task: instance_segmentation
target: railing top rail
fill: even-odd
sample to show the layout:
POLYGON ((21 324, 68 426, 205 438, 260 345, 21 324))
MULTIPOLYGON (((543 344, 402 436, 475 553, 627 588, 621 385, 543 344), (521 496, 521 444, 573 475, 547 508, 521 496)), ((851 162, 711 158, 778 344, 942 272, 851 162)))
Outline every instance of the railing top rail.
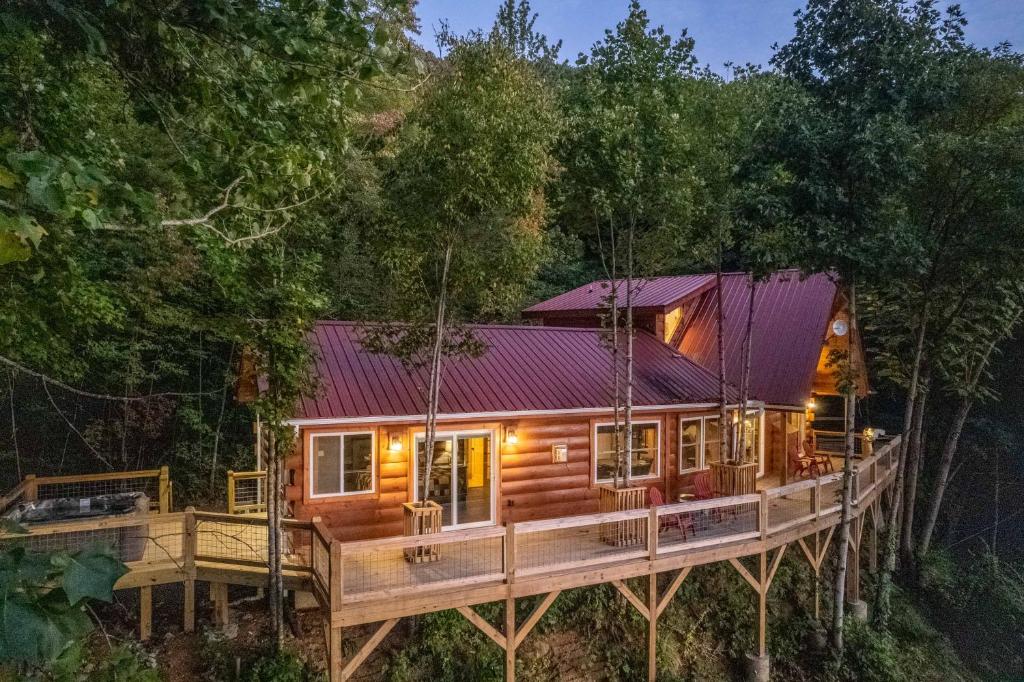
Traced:
POLYGON ((407 548, 429 545, 441 545, 467 541, 482 540, 505 537, 506 531, 503 526, 489 526, 485 527, 455 530, 412 536, 397 536, 366 540, 351 541, 339 543, 344 553, 407 548))
POLYGON ((661 515, 700 511, 709 509, 730 507, 743 504, 758 504, 761 498, 760 494, 747 494, 743 495, 713 498, 705 500, 687 501, 657 506, 657 515, 661 515))
POLYGON ((45 485, 71 483, 94 482, 99 481, 144 478, 159 478, 162 473, 161 469, 117 472, 110 472, 95 474, 63 475, 59 476, 35 477, 33 482, 37 485, 45 485))
POLYGON ((515 528, 516 533, 529 533, 550 530, 563 529, 609 522, 627 521, 645 517, 649 514, 648 508, 636 509, 569 516, 516 523, 515 528))
POLYGON ((227 475, 232 478, 238 479, 249 478, 263 478, 267 476, 267 471, 228 471, 227 475))
POLYGON ((813 488, 818 485, 819 478, 810 478, 805 480, 801 480, 778 487, 767 489, 765 491, 768 497, 772 498, 794 493, 813 488))
POLYGON ((5 541, 23 539, 34 537, 68 533, 85 532, 108 529, 163 524, 170 524, 181 521, 185 515, 184 511, 166 514, 136 515, 86 519, 26 527, 28 534, 14 533, 0 534, 0 541, 5 541))

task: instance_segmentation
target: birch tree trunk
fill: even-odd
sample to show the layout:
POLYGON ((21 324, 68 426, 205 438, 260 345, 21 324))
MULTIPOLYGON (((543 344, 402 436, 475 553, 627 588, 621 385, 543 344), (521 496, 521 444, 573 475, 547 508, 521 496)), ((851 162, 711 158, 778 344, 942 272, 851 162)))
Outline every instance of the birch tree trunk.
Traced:
POLYGON ((268 521, 267 527, 268 537, 268 560, 269 586, 268 593, 272 630, 272 645, 275 651, 280 651, 284 642, 284 601, 281 538, 282 531, 281 526, 281 469, 282 457, 278 451, 279 447, 275 427, 269 430, 269 452, 271 459, 268 468, 267 495, 268 521))
POLYGON ((914 409, 913 426, 911 432, 911 443, 907 453, 902 519, 900 535, 900 553, 904 568, 913 571, 914 561, 913 527, 917 493, 917 486, 922 454, 922 433, 929 383, 927 368, 923 373, 919 387, 917 400, 914 409))
POLYGON ((928 301, 926 300, 923 307, 918 326, 914 357, 905 405, 904 419, 897 465, 897 473, 894 483, 891 504, 886 517, 882 557, 875 596, 874 623, 880 629, 887 628, 891 610, 892 575, 896 568, 896 561, 899 539, 899 519, 902 509, 902 501, 905 482, 907 453, 913 424, 913 416, 919 384, 925 339, 928 323, 928 301))
POLYGON ((856 321, 856 295, 855 282, 851 276, 849 283, 849 313, 850 321, 847 347, 845 389, 845 444, 841 512, 837 566, 834 587, 834 601, 832 629, 833 646, 838 654, 842 655, 844 643, 843 631, 845 611, 845 586, 848 566, 850 529, 852 515, 853 459, 855 446, 854 426, 857 392, 855 378, 852 342, 857 332, 856 321))
MULTIPOLYGON (((424 443, 424 456, 425 460, 422 485, 423 494, 420 503, 424 507, 429 500, 431 478, 436 438, 436 425, 442 369, 443 345, 446 331, 445 327, 448 277, 453 247, 449 244, 445 251, 440 283, 434 331, 435 335, 431 359, 424 443)), ((453 485, 455 471, 451 472, 453 485)), ((456 465, 453 459, 452 466, 456 465)))
POLYGON ((942 452, 939 468, 918 543, 917 556, 922 557, 928 553, 947 486, 950 479, 950 471, 967 418, 974 402, 978 384, 996 344, 992 342, 987 348, 970 375, 967 388, 954 416, 942 452))
POLYGON ((633 399, 632 391, 633 385, 633 285, 633 251, 634 229, 631 222, 627 237, 626 289, 625 298, 625 376, 624 433, 625 459, 624 487, 630 487, 632 479, 633 447, 632 435, 633 399))
POLYGON ((734 462, 739 463, 745 462, 747 409, 749 396, 749 383, 751 363, 752 335, 752 326, 754 310, 755 282, 751 273, 749 283, 748 308, 743 347, 743 367, 741 375, 738 429, 738 440, 737 451, 734 456, 734 462))
POLYGON ((718 363, 719 401, 719 455, 720 461, 724 461, 730 456, 728 448, 728 432, 729 428, 727 410, 724 337, 724 316, 722 288, 723 284, 722 267, 722 246, 720 241, 716 277, 717 333, 718 363))

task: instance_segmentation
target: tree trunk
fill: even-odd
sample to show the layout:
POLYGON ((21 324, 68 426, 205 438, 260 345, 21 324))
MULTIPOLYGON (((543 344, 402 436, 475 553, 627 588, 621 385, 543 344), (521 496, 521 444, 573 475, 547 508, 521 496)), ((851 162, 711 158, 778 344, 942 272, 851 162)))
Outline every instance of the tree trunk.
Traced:
POLYGON ((914 564, 913 526, 916 502, 918 477, 922 458, 922 433, 929 382, 927 368, 923 373, 914 410, 913 427, 911 431, 911 444, 907 452, 902 519, 900 535, 900 554, 904 569, 913 572, 914 564))
POLYGON ((725 366, 724 327, 722 257, 722 245, 720 241, 716 274, 717 334, 718 363, 719 403, 719 456, 721 461, 725 461, 730 455, 728 448, 728 425, 725 366))
POLYGON ((897 465, 897 474, 894 482, 891 505, 886 518, 882 557, 875 596, 874 620, 876 627, 884 630, 887 626, 891 608, 892 575, 896 568, 896 558, 899 541, 899 518, 901 513, 907 454, 913 422, 913 413, 917 395, 927 327, 929 302, 925 300, 918 325, 914 357, 905 405, 904 419, 897 465))
POLYGON ((625 361, 624 437, 625 457, 624 487, 630 487, 632 476, 633 452, 632 430, 633 386, 633 308, 632 304, 633 288, 633 241, 634 233, 632 222, 627 235, 626 291, 625 296, 625 334, 626 338, 625 361))
POLYGON ((281 526, 281 458, 278 446, 276 428, 270 428, 269 433, 269 446, 268 450, 271 460, 268 467, 267 494, 268 528, 268 557, 269 587, 268 594, 272 631, 272 646, 275 651, 280 651, 284 641, 284 603, 281 540, 282 531, 281 526))
POLYGON ((923 557, 928 553, 936 525, 943 498, 950 478, 950 470, 967 417, 973 405, 978 384, 996 344, 992 342, 987 348, 970 375, 968 385, 955 414, 943 448, 938 472, 918 544, 917 553, 918 557, 923 557))
MULTIPOLYGON (((449 244, 445 251, 440 284, 435 321, 434 338, 434 345, 431 358, 424 443, 424 456, 425 460, 423 476, 421 504, 426 505, 430 496, 430 484, 436 438, 436 426, 440 387, 442 379, 442 358, 446 327, 447 284, 453 247, 449 244)), ((455 483, 454 478, 455 472, 453 468, 451 485, 455 483)), ((417 457, 414 444, 412 456, 417 457)))
POLYGON ((743 345, 743 366, 741 375, 738 426, 737 424, 738 438, 737 450, 733 458, 736 463, 741 463, 745 462, 747 408, 749 395, 749 383, 751 360, 752 336, 752 327, 754 310, 755 282, 751 273, 749 284, 747 320, 743 345))
POLYGON ((832 629, 833 645, 838 655, 842 656, 844 643, 843 632, 845 609, 844 597, 849 553, 850 528, 852 515, 853 461, 855 447, 854 426, 857 392, 853 362, 852 341, 856 334, 856 297, 855 282, 852 277, 849 282, 849 312, 850 322, 848 334, 848 344, 845 365, 845 443, 841 513, 837 566, 834 587, 834 601, 832 629))

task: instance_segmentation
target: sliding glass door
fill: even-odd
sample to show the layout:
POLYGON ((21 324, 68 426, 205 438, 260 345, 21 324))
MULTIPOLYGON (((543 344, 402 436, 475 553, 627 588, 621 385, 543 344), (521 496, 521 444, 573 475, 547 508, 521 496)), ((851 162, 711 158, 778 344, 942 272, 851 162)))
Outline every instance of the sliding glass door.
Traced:
MULTIPOLYGON (((467 433, 439 433, 436 437, 429 484, 429 499, 442 506, 442 522, 445 527, 460 527, 491 524, 494 512, 493 439, 491 432, 471 432, 467 433)), ((421 499, 423 494, 423 475, 426 470, 425 437, 421 434, 416 437, 416 465, 415 469, 416 499, 421 499)))

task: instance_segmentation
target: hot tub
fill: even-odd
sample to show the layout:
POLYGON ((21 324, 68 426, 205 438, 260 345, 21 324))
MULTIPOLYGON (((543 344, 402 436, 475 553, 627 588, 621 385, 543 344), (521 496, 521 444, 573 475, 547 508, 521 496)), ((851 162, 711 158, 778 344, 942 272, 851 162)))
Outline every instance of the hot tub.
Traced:
POLYGON ((141 560, 145 549, 148 533, 148 525, 145 521, 149 507, 149 497, 139 491, 80 498, 59 498, 26 502, 21 502, 2 516, 31 530, 59 523, 63 525, 61 532, 42 535, 28 536, 25 540, 30 549, 45 550, 61 549, 69 551, 76 551, 88 545, 99 544, 111 545, 124 563, 141 560), (139 524, 106 528, 95 522, 103 518, 128 517, 143 517, 139 524))

